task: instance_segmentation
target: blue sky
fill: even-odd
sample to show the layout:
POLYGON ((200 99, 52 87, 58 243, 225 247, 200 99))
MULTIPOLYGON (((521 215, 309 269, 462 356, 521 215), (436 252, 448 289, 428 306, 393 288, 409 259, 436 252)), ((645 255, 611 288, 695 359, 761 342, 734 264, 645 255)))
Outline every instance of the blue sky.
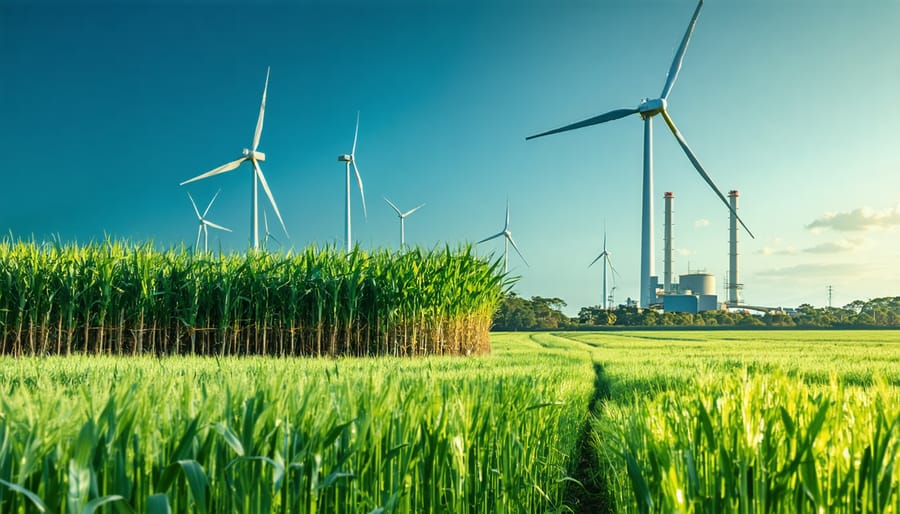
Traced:
MULTIPOLYGON (((249 167, 180 188, 178 183, 238 157, 251 141, 267 66, 272 66, 261 150, 268 155, 263 167, 291 236, 283 238, 269 209, 271 231, 290 247, 343 242, 344 175, 336 155, 349 151, 357 109, 362 112, 357 157, 365 186, 369 217, 364 221, 357 191, 353 192, 354 239, 367 248, 399 245, 399 221, 381 197, 386 195, 402 209, 428 204, 406 221, 407 241, 425 246, 478 240, 502 230, 506 198, 510 201, 512 234, 531 266, 509 257, 520 295, 561 296, 571 311, 600 301, 600 271, 587 266, 601 250, 604 223, 617 271, 616 302, 637 296, 639 280, 642 125, 637 117, 527 142, 523 137, 659 95, 670 63, 696 4, 691 1, 462 1, 220 2, 211 0, 152 2, 96 1, 59 3, 0 0, 0 138, 5 184, 0 210, 0 229, 25 237, 91 240, 107 234, 167 244, 194 243, 197 225, 186 191, 204 205, 220 187, 222 191, 208 218, 235 231, 210 235, 210 246, 243 249, 249 237, 249 167)), ((741 216, 758 237, 740 236, 741 270, 746 302, 767 305, 827 304, 827 285, 833 285, 833 304, 900 293, 900 108, 896 99, 900 86, 900 2, 888 1, 706 1, 669 104, 669 112, 720 190, 739 189, 741 216)), ((723 298, 728 246, 727 211, 699 177, 659 119, 654 125, 656 268, 662 273, 662 195, 675 192, 675 273, 701 269, 714 274, 723 298)), ((502 252, 502 243, 481 245, 485 252, 502 252)))

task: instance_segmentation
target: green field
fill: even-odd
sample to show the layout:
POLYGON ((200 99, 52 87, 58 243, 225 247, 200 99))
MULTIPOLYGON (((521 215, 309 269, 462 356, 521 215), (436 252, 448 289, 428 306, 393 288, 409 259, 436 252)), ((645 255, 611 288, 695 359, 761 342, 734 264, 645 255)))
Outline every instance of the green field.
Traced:
POLYGON ((900 512, 900 474, 893 472, 900 444, 900 331, 638 332, 492 334, 492 354, 472 357, 301 359, 292 358, 130 357, 88 356, 0 359, 0 512, 661 512, 900 512))

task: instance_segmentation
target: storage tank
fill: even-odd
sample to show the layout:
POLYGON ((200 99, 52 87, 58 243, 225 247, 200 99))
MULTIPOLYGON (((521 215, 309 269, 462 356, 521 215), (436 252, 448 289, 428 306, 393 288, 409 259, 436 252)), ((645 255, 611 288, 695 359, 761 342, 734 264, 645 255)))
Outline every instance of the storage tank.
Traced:
POLYGON ((695 295, 689 295, 679 294, 677 295, 665 295, 663 298, 663 308, 665 312, 679 312, 695 314, 699 313, 699 297, 695 295))
POLYGON ((679 290, 682 291, 689 290, 696 295, 716 295, 716 290, 715 279, 714 275, 707 273, 690 273, 692 274, 680 275, 679 290))

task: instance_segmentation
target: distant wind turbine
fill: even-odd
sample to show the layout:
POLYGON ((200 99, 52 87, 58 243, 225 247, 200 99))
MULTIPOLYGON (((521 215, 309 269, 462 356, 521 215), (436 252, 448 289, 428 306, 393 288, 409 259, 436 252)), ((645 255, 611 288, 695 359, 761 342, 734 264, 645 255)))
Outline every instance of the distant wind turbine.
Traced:
POLYGON ((508 254, 509 244, 511 243, 513 247, 525 264, 528 266, 527 261, 521 253, 512 237, 512 233, 509 229, 509 223, 510 219, 509 210, 509 202, 507 201, 505 225, 503 231, 477 242, 476 244, 480 244, 502 236, 505 238, 504 257, 504 271, 508 273, 508 254))
POLYGON ((268 243, 269 239, 273 240, 280 245, 281 243, 277 238, 270 233, 267 220, 267 214, 265 209, 263 209, 264 227, 264 235, 263 248, 268 251, 268 243))
POLYGON ((199 248, 201 233, 204 238, 204 253, 208 252, 208 228, 212 228, 230 232, 232 232, 232 230, 214 223, 205 218, 217 197, 221 191, 221 188, 213 197, 204 211, 202 215, 200 213, 195 202, 189 192, 188 195, 199 222, 198 228, 197 239, 195 245, 195 249, 199 248))
POLYGON ((357 116, 356 126, 352 148, 350 154, 343 154, 338 156, 338 162, 346 162, 346 224, 345 229, 347 250, 348 254, 352 249, 351 228, 351 181, 350 168, 352 164, 354 170, 360 192, 365 217, 367 218, 366 207, 362 180, 356 164, 355 152, 357 141, 359 122, 359 110, 357 116))
MULTIPOLYGON (((655 299, 655 291, 651 290, 651 276, 655 274, 653 257, 654 253, 653 222, 652 119, 655 115, 660 114, 692 164, 703 179, 735 216, 737 216, 728 201, 706 172, 667 112, 667 99, 678 76, 687 47, 704 1, 700 0, 671 65, 660 97, 655 99, 645 99, 635 108, 618 109, 578 122, 555 129, 527 137, 526 140, 608 122, 634 114, 639 114, 644 121, 644 154, 642 212, 641 292, 640 296, 641 306, 648 307, 655 299)), ((738 217, 741 224, 747 231, 750 236, 754 237, 742 220, 738 217)))
POLYGON ((587 266, 590 267, 595 263, 602 258, 604 260, 602 272, 602 285, 603 293, 602 306, 605 310, 608 308, 607 299, 607 266, 616 276, 618 273, 612 265, 609 252, 608 252, 606 243, 607 241, 606 233, 604 231, 603 246, 603 251, 587 266))
POLYGON ((384 199, 392 208, 396 213, 400 219, 401 235, 401 249, 405 247, 405 218, 407 217, 425 205, 424 203, 408 211, 403 212, 386 197, 384 199))
POLYGON ((269 76, 269 68, 267 72, 257 125, 254 134, 251 149, 244 149, 242 157, 181 183, 182 186, 186 184, 230 171, 238 167, 245 161, 249 161, 253 167, 252 188, 251 227, 251 241, 254 249, 259 249, 258 226, 258 185, 261 184, 280 222, 286 235, 287 231, 272 193, 260 167, 259 162, 265 161, 265 154, 257 151, 263 126, 267 88, 269 76))

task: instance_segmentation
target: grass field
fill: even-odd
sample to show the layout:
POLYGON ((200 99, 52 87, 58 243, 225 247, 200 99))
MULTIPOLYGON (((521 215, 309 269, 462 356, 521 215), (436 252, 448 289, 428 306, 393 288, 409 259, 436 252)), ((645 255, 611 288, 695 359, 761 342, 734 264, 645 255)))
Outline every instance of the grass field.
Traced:
POLYGON ((0 358, 0 512, 634 512, 900 512, 899 474, 893 471, 900 447, 900 331, 838 332, 631 332, 492 334, 492 355, 470 357, 332 359, 137 357, 0 358))
MULTIPOLYGON (((583 344, 594 349, 593 358, 601 366, 605 400, 596 408, 595 445, 611 504, 620 512, 900 512, 900 475, 894 471, 894 462, 900 454, 900 331, 782 331, 776 332, 633 332, 610 334, 563 334, 561 338, 574 345, 583 344)), ((551 335, 538 335, 539 339, 557 338, 551 335)))
POLYGON ((0 512, 89 512, 106 501, 109 512, 348 512, 551 512, 561 508, 573 453, 582 434, 593 389, 593 371, 589 360, 561 353, 546 356, 500 337, 495 355, 465 358, 276 359, 272 358, 135 358, 90 356, 0 359, 0 512))

